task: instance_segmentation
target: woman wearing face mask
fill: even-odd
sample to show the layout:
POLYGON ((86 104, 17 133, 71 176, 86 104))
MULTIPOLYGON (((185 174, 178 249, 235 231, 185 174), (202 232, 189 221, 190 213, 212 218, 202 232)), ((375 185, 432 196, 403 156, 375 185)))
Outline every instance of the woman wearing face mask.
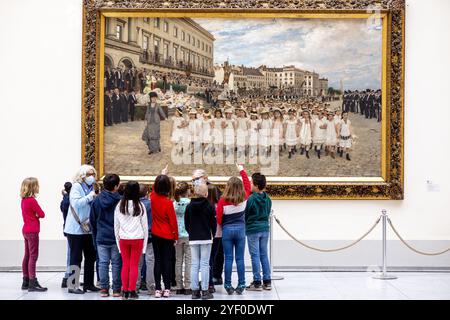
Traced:
POLYGON ((89 291, 96 292, 101 290, 94 286, 94 269, 96 258, 96 254, 89 223, 90 210, 91 204, 96 196, 94 185, 96 181, 96 170, 91 165, 82 165, 75 175, 71 191, 69 196, 70 204, 65 226, 64 231, 67 235, 70 248, 70 264, 73 270, 78 267, 73 280, 68 282, 68 292, 75 294, 82 294, 89 291), (79 289, 79 276, 83 254, 85 258, 84 268, 83 290, 79 289))

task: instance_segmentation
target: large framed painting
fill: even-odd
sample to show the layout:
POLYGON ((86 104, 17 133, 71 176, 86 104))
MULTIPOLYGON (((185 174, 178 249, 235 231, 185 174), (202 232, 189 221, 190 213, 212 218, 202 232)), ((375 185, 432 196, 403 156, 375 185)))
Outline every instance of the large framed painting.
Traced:
POLYGON ((116 1, 84 0, 83 47, 82 162, 95 165, 100 174, 117 173, 125 180, 152 181, 167 164, 169 171, 177 180, 190 180, 193 170, 199 168, 206 170, 210 180, 222 186, 229 177, 237 174, 235 164, 243 164, 250 173, 261 172, 267 176, 269 193, 276 199, 403 199, 404 28, 405 10, 404 0, 373 0, 351 1, 342 0, 268 1, 211 0, 203 1, 116 1))

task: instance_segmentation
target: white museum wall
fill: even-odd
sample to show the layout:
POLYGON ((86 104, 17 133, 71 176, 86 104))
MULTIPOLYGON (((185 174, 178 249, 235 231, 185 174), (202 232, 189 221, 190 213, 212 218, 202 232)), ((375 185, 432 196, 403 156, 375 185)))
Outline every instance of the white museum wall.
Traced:
MULTIPOLYGON (((48 216, 41 223, 40 266, 63 266, 65 262, 64 239, 62 233, 62 217, 59 209, 60 191, 64 182, 70 179, 80 164, 81 78, 82 0, 44 0, 40 1, 22 0, 12 1, 0 0, 0 71, 1 115, 0 134, 2 138, 0 152, 1 183, 0 190, 0 268, 20 266, 23 246, 21 232, 22 222, 18 192, 23 177, 36 176, 40 179, 41 191, 38 200, 48 216)), ((274 201, 274 209, 277 215, 293 234, 320 246, 333 247, 357 238, 370 227, 383 208, 387 209, 393 221, 404 237, 423 249, 436 250, 450 246, 450 170, 449 166, 450 114, 449 90, 450 86, 450 38, 447 33, 450 28, 450 19, 446 16, 450 9, 450 0, 408 0, 407 4, 406 33, 405 134, 405 201, 274 201), (433 183, 433 188, 427 188, 427 179, 433 183)), ((276 227, 274 231, 276 265, 295 267, 364 267, 377 264, 380 259, 380 241, 381 229, 377 228, 362 244, 344 252, 331 254, 317 253, 301 248, 276 227)), ((391 265, 401 267, 450 267, 450 255, 435 257, 424 257, 408 252, 389 231, 389 257, 391 265)))

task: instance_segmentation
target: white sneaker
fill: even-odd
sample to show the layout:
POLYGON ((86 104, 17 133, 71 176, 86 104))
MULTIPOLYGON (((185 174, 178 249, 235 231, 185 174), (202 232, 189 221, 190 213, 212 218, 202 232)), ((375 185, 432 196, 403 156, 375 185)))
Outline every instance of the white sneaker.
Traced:
POLYGON ((162 296, 162 291, 160 290, 155 290, 155 298, 161 298, 162 296))

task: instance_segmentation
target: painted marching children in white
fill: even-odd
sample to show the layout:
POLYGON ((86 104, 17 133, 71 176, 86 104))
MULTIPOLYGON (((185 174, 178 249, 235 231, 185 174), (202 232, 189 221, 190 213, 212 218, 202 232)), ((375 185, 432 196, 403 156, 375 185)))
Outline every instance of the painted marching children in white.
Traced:
POLYGON ((302 156, 304 152, 309 160, 309 151, 312 141, 311 121, 310 117, 310 113, 307 111, 303 111, 302 113, 302 117, 300 120, 300 133, 299 135, 301 152, 300 153, 302 156))
POLYGON ((213 139, 212 135, 213 127, 213 121, 211 118, 211 114, 210 110, 208 110, 203 113, 202 121, 201 119, 202 125, 202 132, 201 130, 202 137, 202 141, 205 155, 211 154, 213 150, 213 144, 212 146, 213 139))
POLYGON ((335 158, 336 146, 337 145, 338 127, 334 119, 334 115, 331 113, 329 113, 325 122, 326 128, 326 139, 325 143, 326 149, 326 155, 330 154, 333 159, 335 158))
POLYGON ((237 150, 237 158, 240 159, 245 155, 246 148, 247 142, 248 129, 247 128, 248 124, 248 120, 246 116, 246 112, 244 109, 240 108, 238 109, 237 110, 237 117, 235 121, 235 125, 236 131, 235 133, 237 150))
POLYGON ((350 150, 352 146, 352 139, 351 122, 348 118, 348 114, 349 113, 346 112, 342 113, 342 119, 339 123, 338 127, 339 133, 339 151, 341 158, 343 155, 344 150, 346 153, 346 159, 350 161, 350 150))
POLYGON ((272 145, 273 151, 278 150, 281 154, 283 143, 284 145, 284 122, 282 113, 280 109, 276 107, 273 111, 272 135, 272 145))
POLYGON ((288 113, 289 118, 285 121, 285 141, 287 146, 288 152, 288 158, 290 159, 295 152, 295 148, 299 141, 298 139, 299 133, 299 122, 295 115, 296 113, 295 109, 290 109, 288 113))
POLYGON ((187 128, 188 128, 188 137, 190 145, 190 151, 192 155, 195 152, 199 152, 199 151, 201 144, 201 136, 202 124, 197 118, 197 112, 194 108, 189 111, 189 124, 187 128))
POLYGON ((272 121, 269 117, 269 110, 265 106, 261 111, 260 113, 262 118, 260 123, 259 130, 259 145, 261 149, 261 154, 267 157, 269 153, 269 149, 271 144, 270 137, 271 135, 272 121))
POLYGON ((257 154, 258 139, 259 133, 260 120, 258 118, 258 114, 256 110, 252 110, 250 113, 250 119, 248 123, 248 132, 249 140, 248 138, 249 148, 249 156, 250 158, 254 158, 257 154))
POLYGON ((235 131, 235 120, 233 120, 232 116, 234 111, 230 108, 227 109, 225 109, 225 119, 222 123, 223 132, 224 138, 225 154, 225 158, 227 158, 233 154, 235 141, 234 133, 235 131))
POLYGON ((213 131, 213 135, 214 155, 222 154, 223 138, 223 129, 222 124, 224 120, 223 117, 222 110, 218 109, 214 111, 214 118, 212 123, 213 131))
POLYGON ((326 139, 326 130, 325 119, 324 119, 322 111, 319 111, 317 117, 313 122, 313 134, 312 139, 314 147, 314 149, 319 159, 320 159, 321 155, 321 152, 326 139))
POLYGON ((173 120, 172 129, 171 141, 174 145, 175 151, 176 156, 177 156, 182 153, 183 147, 183 140, 185 139, 186 131, 186 127, 188 126, 188 122, 184 119, 183 115, 183 111, 181 108, 177 108, 175 112, 175 114, 172 119, 173 120))

